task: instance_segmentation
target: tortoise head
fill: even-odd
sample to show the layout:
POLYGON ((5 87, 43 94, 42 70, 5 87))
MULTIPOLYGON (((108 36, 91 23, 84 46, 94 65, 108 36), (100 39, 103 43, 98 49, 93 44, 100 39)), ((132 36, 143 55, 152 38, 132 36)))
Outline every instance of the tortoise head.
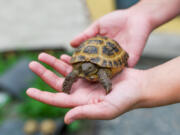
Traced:
POLYGON ((98 66, 95 65, 95 64, 88 62, 87 63, 83 63, 82 66, 82 73, 83 71, 84 75, 89 76, 95 74, 98 70, 98 66))

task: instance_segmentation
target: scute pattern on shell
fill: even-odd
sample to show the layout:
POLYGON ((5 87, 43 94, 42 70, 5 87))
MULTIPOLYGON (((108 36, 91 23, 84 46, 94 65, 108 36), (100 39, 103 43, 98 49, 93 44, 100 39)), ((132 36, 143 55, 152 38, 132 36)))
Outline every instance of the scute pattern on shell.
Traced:
POLYGON ((71 62, 73 64, 75 63, 88 61, 98 65, 101 67, 114 68, 119 68, 122 66, 128 65, 127 64, 128 54, 123 50, 117 42, 107 37, 97 36, 84 41, 77 49, 76 49, 72 57, 71 62))

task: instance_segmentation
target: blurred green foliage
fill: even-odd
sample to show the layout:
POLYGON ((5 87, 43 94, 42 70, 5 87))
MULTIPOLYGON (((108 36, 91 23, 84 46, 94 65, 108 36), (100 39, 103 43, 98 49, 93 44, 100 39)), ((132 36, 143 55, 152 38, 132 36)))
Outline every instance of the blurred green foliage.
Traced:
MULTIPOLYGON (((22 95, 23 95, 25 100, 22 102, 15 102, 16 106, 16 111, 21 118, 28 119, 40 119, 49 118, 54 119, 64 117, 65 113, 70 109, 65 109, 51 106, 40 102, 33 99, 29 97, 23 91, 22 95)), ((40 52, 43 52, 41 51, 19 51, 17 52, 12 52, 4 53, 0 53, 0 74, 2 74, 9 68, 13 66, 20 58, 25 57, 31 60, 39 61, 37 59, 40 52)), ((34 82, 31 87, 37 88, 41 90, 53 92, 57 92, 54 89, 49 86, 42 80, 37 76, 36 76, 34 80, 34 82)), ((71 54, 73 53, 62 50, 57 51, 49 50, 45 50, 45 52, 54 56, 58 58, 60 57, 60 55, 64 54, 73 55, 71 54)), ((80 128, 80 121, 76 121, 69 125, 68 126, 68 131, 73 132, 78 131, 80 128)), ((6 109, 2 108, 5 106, 1 106, 0 109, 0 123, 1 125, 1 121, 4 120, 4 116, 8 117, 7 116, 3 114, 5 114, 6 109)), ((55 73, 59 76, 62 76, 56 72, 53 68, 41 62, 40 63, 55 73)), ((15 103, 12 101, 14 100, 10 101, 10 105, 11 104, 15 103)))
MULTIPOLYGON (((25 118, 57 118, 65 116, 63 115, 69 110, 67 109, 66 109, 55 107, 42 103, 31 98, 24 94, 26 100, 23 103, 19 104, 18 111, 22 117, 23 116, 25 118)), ((32 86, 32 87, 37 88, 41 90, 49 91, 51 92, 55 92, 55 90, 50 87, 46 84, 39 78, 37 78, 32 86)))
POLYGON ((68 126, 68 131, 72 132, 76 132, 77 130, 81 128, 81 124, 80 121, 75 121, 68 126))
MULTIPOLYGON (((21 116, 25 118, 52 118, 61 117, 69 110, 55 107, 36 101, 33 99, 29 97, 24 93, 23 94, 25 98, 25 101, 19 103, 18 107, 17 108, 20 115, 21 116)), ((59 55, 66 54, 70 55, 73 54, 64 50, 53 50, 47 49, 49 50, 35 51, 13 51, 2 53, 0 53, 0 74, 2 74, 15 63, 17 62, 19 58, 26 57, 31 60, 33 60, 37 61, 38 56, 40 52, 45 52, 54 56, 58 58, 61 56, 59 55)), ((50 87, 38 77, 36 77, 33 84, 32 83, 32 87, 47 91, 55 92, 55 90, 50 87)), ((56 71, 49 66, 45 64, 41 63, 42 64, 47 68, 53 71, 60 76, 56 71)), ((0 117, 1 117, 2 111, 4 109, 1 108, 0 113, 0 117)))
POLYGON ((7 69, 15 63, 17 59, 16 58, 15 56, 11 55, 10 55, 5 58, 4 57, 1 52, 0 54, 0 74, 1 74, 7 69))
MULTIPOLYGON (((25 99, 26 99, 23 103, 19 105, 19 110, 20 114, 26 118, 56 118, 63 117, 64 115, 68 110, 69 109, 65 109, 51 106, 34 100, 35 99, 29 98, 29 97, 25 95, 25 99)), ((51 92, 55 92, 55 90, 49 86, 42 80, 38 77, 37 76, 33 84, 32 83, 32 87, 37 88, 41 90, 49 91, 51 92)), ((63 54, 71 54, 66 51, 60 51, 56 52, 49 50, 46 51, 46 52, 58 58, 63 54)), ((37 53, 28 53, 27 56, 32 60, 37 60, 37 59, 39 52, 35 52, 37 53)), ((57 75, 62 76, 56 72, 53 68, 43 63, 40 64, 42 64, 47 68, 54 72, 55 72, 57 75)))
POLYGON ((0 125, 3 119, 3 110, 1 106, 0 109, 0 125))
POLYGON ((3 102, 1 99, 0 106, 0 125, 5 118, 4 116, 6 113, 6 112, 4 108, 5 106, 9 104, 12 100, 8 95, 4 95, 4 97, 3 102))

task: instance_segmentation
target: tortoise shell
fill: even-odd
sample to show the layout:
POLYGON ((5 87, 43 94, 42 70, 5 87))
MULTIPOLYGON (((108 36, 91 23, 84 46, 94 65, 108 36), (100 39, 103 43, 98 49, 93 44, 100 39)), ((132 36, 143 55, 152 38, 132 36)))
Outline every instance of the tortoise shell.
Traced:
POLYGON ((111 39, 107 37, 100 36, 96 36, 87 40, 82 43, 81 43, 79 47, 75 49, 75 51, 70 62, 73 64, 81 62, 90 62, 95 64, 101 67, 107 68, 111 68, 114 72, 117 72, 121 70, 126 64, 127 66, 127 60, 129 56, 128 55, 126 51, 124 51, 116 41, 111 39))

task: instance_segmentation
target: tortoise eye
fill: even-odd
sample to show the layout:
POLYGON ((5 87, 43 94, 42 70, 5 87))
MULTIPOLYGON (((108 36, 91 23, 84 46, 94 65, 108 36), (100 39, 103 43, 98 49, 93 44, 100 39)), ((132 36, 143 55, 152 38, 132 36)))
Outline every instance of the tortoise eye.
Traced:
POLYGON ((90 66, 89 69, 90 70, 94 69, 94 68, 90 66))

